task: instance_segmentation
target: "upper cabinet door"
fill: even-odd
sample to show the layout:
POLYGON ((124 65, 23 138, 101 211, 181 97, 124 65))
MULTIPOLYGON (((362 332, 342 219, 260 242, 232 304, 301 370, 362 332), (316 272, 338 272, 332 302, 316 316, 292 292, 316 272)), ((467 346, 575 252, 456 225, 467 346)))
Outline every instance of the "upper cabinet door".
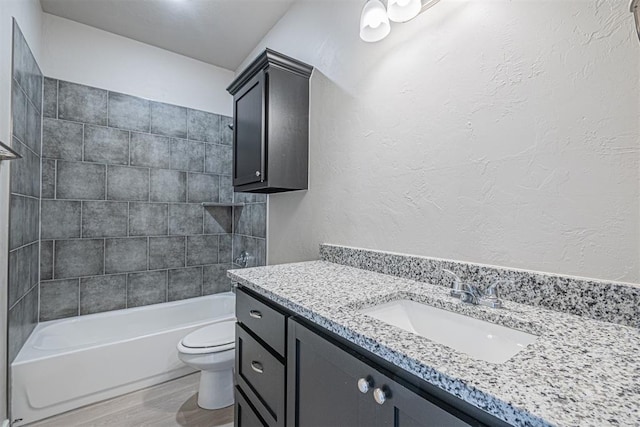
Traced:
POLYGON ((264 156, 266 142, 264 129, 265 123, 265 74, 260 73, 248 82, 234 97, 234 121, 233 186, 239 186, 252 183, 263 182, 266 178, 264 156))
POLYGON ((308 189, 309 81, 313 68, 305 63, 267 49, 242 71, 227 89, 234 98, 234 140, 233 159, 234 171, 233 180, 234 190, 242 192, 270 193, 308 189))

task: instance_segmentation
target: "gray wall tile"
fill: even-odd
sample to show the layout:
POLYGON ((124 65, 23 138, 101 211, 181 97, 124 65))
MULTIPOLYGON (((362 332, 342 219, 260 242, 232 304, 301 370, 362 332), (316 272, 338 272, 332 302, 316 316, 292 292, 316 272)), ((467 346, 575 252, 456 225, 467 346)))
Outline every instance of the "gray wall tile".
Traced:
POLYGON ((79 314, 79 279, 72 279, 68 280, 43 281, 40 285, 40 321, 46 321, 75 316, 79 314))
POLYGON ((167 296, 167 270, 153 271, 141 273, 132 273, 128 274, 127 293, 127 307, 134 307, 166 302, 167 296))
POLYGON ((232 175, 232 147, 227 145, 213 144, 206 144, 205 149, 205 172, 222 175, 232 175))
POLYGON ((229 203, 233 202, 234 195, 233 190, 232 180, 231 176, 220 176, 220 185, 219 198, 220 202, 225 202, 229 203))
POLYGON ((159 202, 186 202, 186 173, 184 172, 169 170, 162 170, 152 169, 150 175, 150 201, 159 202))
POLYGON ((232 234, 224 234, 219 236, 219 244, 218 259, 218 263, 232 263, 232 234))
POLYGON ((77 201, 53 200, 42 200, 41 209, 42 209, 41 232, 42 239, 57 239, 80 238, 81 229, 80 225, 81 219, 81 202, 77 201))
POLYGON ((138 133, 131 133, 131 166, 142 166, 168 169, 170 164, 170 138, 155 135, 138 133))
POLYGON ((49 240, 47 241, 42 241, 40 247, 40 280, 49 280, 53 279, 53 241, 49 240))
POLYGON ((204 232, 207 234, 232 233, 232 209, 229 207, 206 207, 204 210, 204 232))
POLYGON ((210 202, 219 202, 219 176, 215 175, 189 173, 187 181, 188 182, 187 197, 187 201, 191 203, 210 202))
POLYGON ((150 101, 141 98, 114 92, 109 92, 108 97, 108 111, 109 115, 108 120, 109 126, 123 129, 146 132, 150 131, 150 101))
POLYGON ((57 118, 57 90, 58 80, 45 77, 44 80, 44 87, 43 110, 43 116, 50 118, 57 118))
POLYGON ((32 288, 15 306, 9 310, 8 317, 8 329, 9 351, 8 353, 9 361, 13 361, 17 355, 23 344, 26 341, 38 322, 38 292, 37 288, 32 288))
POLYGON ((219 243, 217 235, 201 235, 197 236, 187 236, 187 266, 210 264, 214 264, 218 262, 218 255, 219 243))
POLYGON ((233 130, 229 126, 233 125, 233 117, 221 116, 220 121, 220 133, 221 131, 220 139, 220 143, 226 145, 233 145, 233 130))
POLYGON ((105 274, 141 271, 147 269, 147 238, 122 238, 120 239, 106 239, 105 246, 105 274))
POLYGON ((195 140, 216 143, 220 143, 220 117, 219 115, 202 111, 189 109, 188 112, 188 138, 191 140, 195 140))
POLYGON ((252 205, 251 206, 251 234, 256 237, 266 238, 266 203, 257 203, 252 205))
POLYGON ((24 222, 23 217, 25 210, 26 201, 24 197, 12 194, 9 201, 10 205, 9 224, 9 251, 19 247, 23 244, 27 224, 24 222))
POLYGON ((30 263, 28 246, 9 252, 8 301, 8 307, 12 307, 30 288, 30 263))
POLYGON ((26 129, 25 142, 27 146, 39 156, 41 155, 41 130, 42 120, 40 112, 41 110, 41 106, 36 107, 32 104, 28 102, 27 105, 27 113, 26 120, 27 118, 26 129))
POLYGON ((105 126, 107 125, 107 91, 100 89, 68 82, 64 81, 59 81, 58 88, 58 117, 61 119, 105 126))
POLYGON ((166 235, 168 232, 168 205, 156 203, 130 203, 129 212, 129 235, 134 236, 145 236, 166 235))
POLYGON ((124 202, 106 202, 101 201, 97 202, 82 202, 82 237, 116 237, 127 236, 128 224, 128 203, 124 202))
POLYGON ((40 196, 40 158, 17 139, 13 138, 12 148, 23 157, 12 164, 10 170, 10 184, 11 192, 13 193, 31 196, 36 198, 40 196))
POLYGON ((227 270, 234 268, 231 264, 216 264, 214 265, 208 265, 203 267, 203 295, 208 295, 223 292, 231 291, 231 281, 227 276, 227 270))
POLYGON ((204 172, 205 143, 195 142, 173 138, 171 141, 170 168, 172 169, 196 172, 204 172))
POLYGON ((251 211, 253 205, 248 204, 243 207, 236 207, 234 210, 234 217, 233 232, 238 234, 250 236, 251 234, 251 211))
POLYGON ((37 285, 40 279, 40 250, 41 242, 37 241, 29 246, 30 250, 30 255, 29 253, 30 261, 30 283, 29 281, 31 287, 37 285))
POLYGON ((42 88, 42 73, 32 53, 30 48, 20 30, 18 25, 15 21, 13 29, 14 33, 13 54, 13 76, 22 87, 34 105, 41 105, 42 100, 41 96, 42 88))
POLYGON ((25 142, 26 138, 27 114, 27 103, 26 96, 19 85, 14 81, 12 84, 12 99, 11 104, 12 108, 13 136, 23 142, 25 142))
POLYGON ((109 166, 107 170, 107 200, 137 201, 148 201, 149 197, 149 169, 143 168, 137 168, 118 166, 109 166))
POLYGON ((84 139, 84 160, 92 162, 127 165, 129 161, 129 132, 112 128, 86 125, 84 139))
POLYGON ((82 160, 83 134, 83 124, 77 123, 45 118, 43 121, 43 157, 49 158, 78 161, 82 160))
POLYGON ((88 276, 101 275, 104 273, 104 241, 96 239, 84 239, 82 240, 61 240, 55 241, 54 248, 55 253, 54 266, 54 277, 57 279, 88 276))
POLYGON ((119 275, 110 275, 87 278, 80 279, 80 314, 82 315, 126 308, 126 274, 119 275))
POLYGON ((163 103, 153 102, 151 104, 151 133, 158 134, 180 138, 187 138, 187 109, 185 108, 163 103))
POLYGON ((176 268, 185 266, 185 237, 180 236, 178 237, 149 237, 149 269, 153 270, 167 268, 176 268))
POLYGON ((168 275, 168 301, 172 301, 195 297, 202 295, 203 273, 202 267, 193 267, 183 269, 169 270, 168 275))
POLYGON ((47 199, 52 199, 55 197, 56 161, 47 159, 42 159, 42 198, 47 199))
POLYGON ((198 204, 169 204, 169 234, 174 235, 186 235, 203 234, 203 207, 198 204))
POLYGON ((105 198, 105 166, 96 164, 61 161, 57 161, 56 188, 56 195, 58 199, 102 200, 105 198))
POLYGON ((28 232, 27 228, 29 224, 24 219, 27 214, 28 199, 25 197, 12 194, 10 196, 10 215, 9 238, 9 250, 12 250, 23 245, 26 240, 26 236, 28 232))

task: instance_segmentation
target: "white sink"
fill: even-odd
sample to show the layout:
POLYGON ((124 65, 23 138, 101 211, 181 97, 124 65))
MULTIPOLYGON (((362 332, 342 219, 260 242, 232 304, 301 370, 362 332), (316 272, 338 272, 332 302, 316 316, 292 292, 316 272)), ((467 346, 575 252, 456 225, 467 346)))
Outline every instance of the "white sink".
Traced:
POLYGON ((464 353, 473 358, 493 363, 504 363, 528 345, 534 343, 538 336, 513 329, 409 300, 398 300, 359 310, 364 314, 464 353))

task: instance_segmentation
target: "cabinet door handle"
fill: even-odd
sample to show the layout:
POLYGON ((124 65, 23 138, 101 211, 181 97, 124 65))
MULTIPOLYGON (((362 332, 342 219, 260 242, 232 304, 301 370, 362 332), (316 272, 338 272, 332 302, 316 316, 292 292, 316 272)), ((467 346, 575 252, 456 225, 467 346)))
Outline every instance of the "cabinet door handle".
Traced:
POLYGON ((261 176, 261 172, 260 171, 256 171, 255 173, 256 177, 260 177, 261 176))
POLYGON ((373 385, 371 381, 367 378, 360 378, 357 383, 358 388, 361 393, 366 394, 370 389, 373 385))
POLYGON ((262 318, 262 314, 260 311, 254 310, 250 310, 249 314, 251 318, 260 319, 262 318))
POLYGON ((373 390, 373 395, 375 402, 381 405, 384 404, 389 397, 389 396, 386 391, 381 388, 377 388, 373 390))
POLYGON ((256 372, 260 374, 262 374, 264 371, 262 364, 256 361, 252 361, 251 364, 251 368, 256 372))

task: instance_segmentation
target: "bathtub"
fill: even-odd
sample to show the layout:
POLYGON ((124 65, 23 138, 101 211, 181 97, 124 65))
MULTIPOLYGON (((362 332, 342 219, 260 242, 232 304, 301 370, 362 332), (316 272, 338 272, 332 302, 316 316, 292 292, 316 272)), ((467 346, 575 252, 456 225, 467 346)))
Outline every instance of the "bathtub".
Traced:
POLYGON ((176 346, 183 337, 192 331, 206 325, 235 318, 235 295, 230 292, 179 301, 45 322, 38 324, 11 366, 11 401, 12 419, 23 419, 17 425, 21 425, 179 377, 194 372, 178 359, 176 346))

